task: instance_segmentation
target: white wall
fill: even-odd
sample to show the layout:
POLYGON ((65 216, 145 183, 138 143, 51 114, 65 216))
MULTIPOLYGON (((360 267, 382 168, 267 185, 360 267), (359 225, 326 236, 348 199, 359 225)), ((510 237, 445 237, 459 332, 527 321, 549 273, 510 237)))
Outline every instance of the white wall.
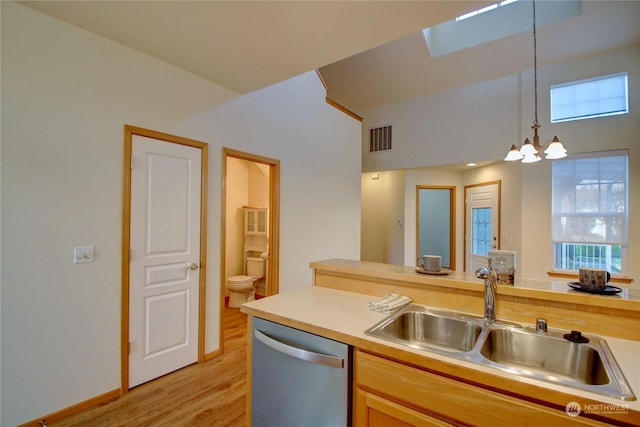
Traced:
MULTIPOLYGON (((502 159, 512 143, 519 144, 527 137, 532 138, 533 104, 533 70, 526 70, 522 74, 371 109, 360 113, 363 117, 363 150, 367 148, 368 128, 392 123, 394 135, 393 152, 363 153, 363 178, 372 172, 383 173, 402 168, 406 177, 404 207, 405 216, 404 257, 405 265, 413 265, 415 256, 415 220, 415 184, 432 184, 453 185, 461 179, 461 186, 498 179, 502 180, 502 231, 507 232, 507 240, 501 240, 501 249, 517 251, 518 274, 524 277, 545 279, 551 267, 550 214, 551 204, 551 161, 544 161, 530 165, 499 163, 486 167, 461 173, 461 178, 453 176, 443 180, 446 174, 422 177, 423 171, 410 171, 405 169, 473 161, 502 159), (410 177, 415 175, 419 182, 410 177)), ((640 146, 638 142, 640 131, 640 111, 636 106, 640 97, 640 49, 635 45, 545 67, 538 70, 540 136, 543 142, 557 134, 571 153, 589 152, 625 148, 629 150, 629 205, 630 219, 627 275, 635 279, 632 287, 640 287, 640 264, 632 261, 640 258, 640 220, 634 213, 640 209, 640 146), (549 85, 623 71, 629 72, 630 114, 554 124, 549 123, 549 85)), ((375 240, 384 241, 386 237, 379 235, 386 230, 368 227, 370 214, 365 208, 374 201, 363 199, 363 220, 362 241, 375 240)), ((382 199, 380 193, 375 203, 385 205, 396 203, 394 198, 382 199)), ((463 215, 463 199, 459 198, 457 215, 463 215)), ((464 228, 458 228, 460 237, 464 228)), ((458 245, 458 257, 462 253, 458 245)))
POLYGON ((518 141, 520 117, 519 112, 519 77, 515 75, 502 78, 370 109, 358 113, 363 117, 363 172, 374 172, 384 170, 416 168, 454 163, 497 159, 505 149, 506 141, 518 141), (368 153, 368 129, 392 123, 393 131, 393 151, 368 153))
POLYGON ((209 142, 209 186, 207 316, 206 352, 219 348, 220 269, 220 204, 222 147, 228 147, 281 160, 281 291, 311 285, 310 261, 333 257, 359 258, 360 187, 360 124, 324 103, 325 92, 314 71, 242 97, 215 84, 100 37, 11 2, 2 2, 2 247, 2 406, 0 425, 18 425, 120 387, 120 339, 123 125, 128 124, 209 142), (73 265, 72 248, 79 245, 96 245, 96 261, 91 264, 73 265))

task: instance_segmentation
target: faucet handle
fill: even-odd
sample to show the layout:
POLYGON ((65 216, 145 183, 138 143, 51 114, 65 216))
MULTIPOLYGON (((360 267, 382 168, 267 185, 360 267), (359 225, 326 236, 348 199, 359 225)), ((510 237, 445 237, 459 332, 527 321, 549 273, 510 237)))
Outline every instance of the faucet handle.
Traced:
POLYGON ((539 332, 547 332, 547 320, 543 318, 537 318, 536 323, 536 331, 539 332))
POLYGON ((475 273, 476 277, 480 279, 487 279, 490 273, 490 270, 486 267, 482 267, 478 269, 477 269, 475 273))

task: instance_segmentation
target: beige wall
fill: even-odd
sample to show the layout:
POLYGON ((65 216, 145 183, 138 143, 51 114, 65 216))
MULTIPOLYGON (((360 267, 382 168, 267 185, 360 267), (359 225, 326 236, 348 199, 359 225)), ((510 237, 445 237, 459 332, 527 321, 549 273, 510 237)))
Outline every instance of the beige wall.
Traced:
POLYGON ((377 232, 361 233, 361 250, 360 259, 368 261, 404 264, 404 238, 406 226, 405 221, 404 190, 405 171, 385 171, 378 173, 362 173, 362 206, 361 229, 366 230, 373 230, 377 232))
MULTIPOLYGON (((392 123, 394 127, 394 147, 391 153, 363 154, 363 175, 402 168, 406 177, 415 175, 422 185, 446 183, 460 185, 459 192, 467 185, 498 179, 502 181, 502 231, 507 233, 507 240, 501 240, 501 249, 517 251, 519 274, 524 277, 544 279, 551 267, 550 214, 551 198, 551 161, 544 161, 529 165, 500 162, 512 143, 518 144, 533 133, 530 128, 533 118, 533 80, 532 69, 518 75, 364 111, 363 147, 366 147, 367 130, 378 125, 392 123), (443 172, 426 172, 411 168, 494 159, 496 164, 450 176, 443 172)), ((540 134, 543 141, 558 135, 571 153, 590 152, 615 149, 629 149, 629 205, 630 219, 627 275, 635 279, 633 287, 640 287, 640 264, 632 261, 640 257, 640 221, 635 213, 640 209, 640 146, 637 141, 640 130, 640 111, 634 105, 640 97, 640 49, 636 45, 541 68, 538 74, 539 88, 547 88, 551 84, 624 71, 629 73, 630 114, 554 124, 549 123, 549 90, 539 90, 539 117, 541 124, 540 134)), ((415 222, 415 182, 406 178, 404 204, 405 213, 404 254, 405 266, 415 263, 415 229, 410 229, 410 224, 415 222)), ((381 231, 365 226, 371 222, 369 210, 364 208, 373 202, 363 199, 363 242, 381 231)), ((379 194, 377 204, 396 204, 395 198, 381 199, 379 194)), ((463 199, 459 198, 458 215, 463 215, 463 199)), ((377 236, 377 241, 385 241, 385 236, 377 236)))

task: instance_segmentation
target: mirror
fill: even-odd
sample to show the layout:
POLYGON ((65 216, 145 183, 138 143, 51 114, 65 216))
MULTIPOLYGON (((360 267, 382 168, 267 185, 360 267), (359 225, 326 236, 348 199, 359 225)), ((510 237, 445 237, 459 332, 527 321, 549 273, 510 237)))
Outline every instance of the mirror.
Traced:
POLYGON ((416 253, 418 257, 426 254, 433 255, 440 255, 442 259, 442 266, 455 271, 455 235, 455 187, 447 186, 427 186, 417 185, 416 190, 416 253))

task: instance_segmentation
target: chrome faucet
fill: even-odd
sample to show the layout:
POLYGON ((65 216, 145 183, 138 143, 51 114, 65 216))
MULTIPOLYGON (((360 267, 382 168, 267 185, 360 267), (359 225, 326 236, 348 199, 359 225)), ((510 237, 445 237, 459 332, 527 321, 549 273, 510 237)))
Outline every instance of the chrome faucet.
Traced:
POLYGON ((488 266, 476 270, 476 277, 484 280, 485 285, 484 290, 485 307, 484 310, 484 321, 493 322, 496 320, 495 309, 495 304, 497 284, 497 274, 491 263, 491 259, 488 257, 488 266))

